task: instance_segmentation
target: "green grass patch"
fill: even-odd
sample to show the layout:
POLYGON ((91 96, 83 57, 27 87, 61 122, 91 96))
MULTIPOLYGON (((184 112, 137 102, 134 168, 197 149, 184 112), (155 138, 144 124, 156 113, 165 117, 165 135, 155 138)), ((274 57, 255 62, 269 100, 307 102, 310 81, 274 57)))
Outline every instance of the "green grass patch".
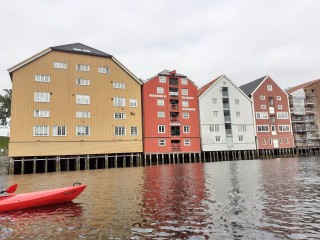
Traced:
POLYGON ((8 148, 9 137, 0 136, 0 148, 8 148))

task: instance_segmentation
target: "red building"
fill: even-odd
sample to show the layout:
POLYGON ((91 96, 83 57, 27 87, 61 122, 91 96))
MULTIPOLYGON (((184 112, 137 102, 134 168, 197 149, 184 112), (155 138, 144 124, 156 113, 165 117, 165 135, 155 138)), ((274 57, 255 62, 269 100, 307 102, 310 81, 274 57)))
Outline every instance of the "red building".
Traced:
POLYGON ((294 148, 294 140, 290 116, 290 111, 288 97, 287 93, 280 88, 269 76, 265 76, 256 80, 241 86, 240 87, 251 99, 253 103, 253 112, 255 121, 257 149, 266 149, 289 148, 294 148))
POLYGON ((146 81, 143 85, 143 112, 144 146, 144 152, 149 154, 154 153, 196 153, 200 152, 200 141, 199 120, 197 88, 193 82, 189 80, 186 76, 179 74, 174 70, 172 71, 164 70, 157 75, 146 81))

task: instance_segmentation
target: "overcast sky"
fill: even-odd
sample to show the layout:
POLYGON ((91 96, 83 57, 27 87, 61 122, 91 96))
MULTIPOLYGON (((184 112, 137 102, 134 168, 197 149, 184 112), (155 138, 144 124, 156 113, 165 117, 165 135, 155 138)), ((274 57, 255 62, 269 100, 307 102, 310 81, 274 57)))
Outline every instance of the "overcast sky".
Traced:
POLYGON ((49 47, 79 42, 115 56, 122 63, 138 77, 144 80, 166 69, 173 70, 186 75, 200 87, 222 74, 226 74, 236 85, 241 85, 268 74, 283 88, 320 78, 320 0, 314 0, 121 0, 8 0, 1 1, 0 10, 0 73, 1 89, 11 88, 11 81, 7 69, 33 55, 49 47))

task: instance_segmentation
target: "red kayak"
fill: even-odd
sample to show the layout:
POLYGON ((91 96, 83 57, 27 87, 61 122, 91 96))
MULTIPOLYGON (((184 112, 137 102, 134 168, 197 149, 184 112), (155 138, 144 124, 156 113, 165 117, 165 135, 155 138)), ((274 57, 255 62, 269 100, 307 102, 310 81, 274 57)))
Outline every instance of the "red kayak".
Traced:
MULTIPOLYGON (((34 207, 53 204, 63 203, 72 201, 75 198, 86 188, 86 184, 76 183, 73 186, 56 189, 40 191, 36 192, 19 194, 13 194, 2 196, 0 196, 0 211, 8 211, 21 209, 34 207)), ((4 192, 10 193, 14 192, 18 185, 14 185, 10 187, 4 192)))

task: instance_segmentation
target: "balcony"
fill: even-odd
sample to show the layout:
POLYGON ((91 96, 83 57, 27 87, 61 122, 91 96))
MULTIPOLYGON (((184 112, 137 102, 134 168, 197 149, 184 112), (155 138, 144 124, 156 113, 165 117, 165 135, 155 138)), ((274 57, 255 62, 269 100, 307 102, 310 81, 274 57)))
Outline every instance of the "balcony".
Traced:
POLYGON ((179 104, 170 104, 170 110, 174 110, 178 111, 179 109, 179 104))
POLYGON ((178 92, 169 92, 169 95, 172 97, 178 97, 179 93, 178 95, 178 92))
POLYGON ((229 110, 230 108, 229 103, 224 103, 223 106, 224 111, 225 110, 229 110))
POLYGON ((181 151, 181 147, 180 144, 171 144, 171 150, 175 152, 177 152, 181 151))
POLYGON ((305 117, 301 117, 293 116, 292 118, 292 122, 305 122, 306 118, 305 120, 305 117))
POLYGON ((231 116, 224 116, 225 123, 226 122, 231 122, 231 116))
POLYGON ((171 131, 171 136, 173 137, 180 136, 180 131, 171 131))
POLYGON ((225 129, 226 133, 226 135, 230 136, 231 134, 232 136, 232 129, 225 129))

